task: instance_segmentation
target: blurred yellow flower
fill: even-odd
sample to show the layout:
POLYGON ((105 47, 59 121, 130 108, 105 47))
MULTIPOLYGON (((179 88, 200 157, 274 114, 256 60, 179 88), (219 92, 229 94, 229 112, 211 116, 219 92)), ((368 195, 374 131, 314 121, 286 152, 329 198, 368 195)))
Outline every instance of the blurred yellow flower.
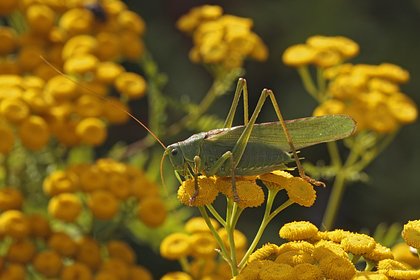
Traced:
POLYGON ((402 236, 405 241, 408 245, 413 247, 417 249, 420 249, 420 220, 413 220, 408 222, 404 225, 404 227, 402 232, 402 236))
POLYGON ((119 259, 123 261, 128 264, 135 264, 136 258, 136 256, 134 250, 126 243, 122 241, 116 240, 111 240, 107 242, 106 246, 109 256, 113 258, 119 259))
POLYGON ((147 87, 146 82, 143 77, 135 73, 129 72, 122 72, 115 78, 114 83, 115 86, 118 91, 121 94, 131 99, 136 99, 141 97, 144 96, 147 87))
POLYGON ((118 199, 110 192, 106 190, 98 190, 89 194, 88 202, 88 206, 92 213, 95 218, 105 220, 109 220, 115 217, 119 210, 120 205, 118 199))
POLYGON ((189 235, 182 233, 172 233, 164 238, 160 245, 160 253, 162 257, 172 260, 178 260, 189 255, 191 252, 191 243, 189 235))
POLYGON ((53 250, 59 254, 64 257, 72 257, 76 254, 77 248, 76 242, 67 234, 64 232, 54 232, 50 237, 47 242, 49 248, 53 250))
POLYGON ((54 251, 50 251, 46 250, 48 251, 43 251, 39 253, 35 256, 33 261, 33 265, 36 270, 37 271, 46 277, 50 278, 55 277, 56 277, 60 274, 63 264, 61 257, 54 251))
POLYGON ((160 197, 146 197, 140 201, 139 205, 138 216, 141 221, 146 225, 153 228, 157 227, 163 224, 167 216, 167 211, 165 206, 163 202, 160 197))
POLYGON ((70 193, 62 193, 50 199, 48 206, 48 211, 51 216, 57 219, 62 220, 66 222, 74 222, 78 217, 82 210, 82 205, 79 197, 74 194, 70 193))
POLYGON ((18 188, 12 187, 4 187, 0 189, 0 210, 3 211, 15 209, 16 210, 21 208, 23 203, 23 198, 22 194, 18 188))
POLYGON ((76 129, 76 133, 84 144, 96 146, 101 144, 106 140, 107 134, 106 126, 104 122, 97 118, 85 118, 77 124, 76 129))
POLYGON ((12 262, 14 262, 22 264, 26 264, 30 262, 33 258, 37 250, 35 245, 33 241, 27 238, 19 240, 17 240, 13 241, 10 245, 7 251, 6 256, 7 261, 12 262))
POLYGON ((15 210, 8 210, 0 213, 0 234, 9 236, 18 239, 22 239, 27 237, 30 233, 30 225, 25 215, 21 211, 15 210))
POLYGON ((93 274, 89 267, 82 263, 76 262, 73 263, 68 265, 64 266, 61 273, 60 278, 62 280, 76 280, 74 279, 83 280, 93 280, 93 274))
POLYGON ((69 193, 77 191, 79 187, 78 177, 74 173, 65 171, 60 171, 60 170, 52 173, 44 180, 43 185, 43 189, 44 193, 50 195, 48 196, 53 196, 57 195, 61 193, 69 193))
POLYGON ((41 117, 33 115, 23 121, 19 128, 19 136, 21 140, 23 145, 27 148, 31 150, 40 150, 46 146, 50 138, 50 129, 46 121, 41 117))

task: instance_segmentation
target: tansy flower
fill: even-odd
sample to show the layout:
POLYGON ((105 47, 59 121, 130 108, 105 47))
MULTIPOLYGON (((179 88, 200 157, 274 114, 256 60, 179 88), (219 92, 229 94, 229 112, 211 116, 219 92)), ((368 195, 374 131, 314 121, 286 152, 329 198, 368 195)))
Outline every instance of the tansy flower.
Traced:
POLYGON ((195 186, 195 179, 190 179, 183 181, 178 191, 177 196, 181 203, 188 206, 201 206, 205 205, 210 204, 214 201, 218 193, 214 179, 203 176, 199 176, 197 179, 198 193, 196 193, 195 186))
POLYGON ((36 247, 32 240, 26 239, 22 239, 20 240, 16 240, 11 243, 8 249, 5 258, 10 262, 15 262, 23 264, 25 264, 29 263, 32 259, 36 252, 36 247))
POLYGON ((105 173, 98 168, 97 166, 93 165, 92 166, 88 166, 82 170, 80 170, 79 177, 81 188, 84 192, 90 192, 98 190, 105 188, 106 182, 106 180, 105 173))
POLYGON ((279 232, 280 237, 284 239, 291 240, 291 241, 296 240, 309 239, 316 235, 318 231, 317 227, 311 223, 306 221, 294 221, 296 222, 291 222, 284 225, 282 227, 279 232))
POLYGON ((63 171, 55 171, 46 178, 43 183, 43 191, 50 196, 54 196, 61 193, 69 193, 74 192, 78 190, 78 177, 74 173, 63 171))
MULTIPOLYGON (((13 53, 17 46, 17 38, 15 30, 9 27, 4 26, 0 26, 0 40, 2 43, 0 47, 0 55, 4 56, 8 54, 13 53)), ((0 8, 0 15, 1 13, 1 6, 0 8)))
POLYGON ((65 62, 63 66, 65 73, 78 75, 76 74, 82 75, 87 73, 91 73, 95 71, 99 61, 97 57, 91 54, 79 54, 79 55, 68 58, 65 62))
POLYGON ((270 173, 263 174, 258 176, 258 179, 262 180, 264 183, 269 189, 278 190, 284 189, 289 183, 289 179, 293 177, 294 176, 285 171, 279 170, 277 170, 270 173))
POLYGON ((75 103, 75 112, 83 118, 94 117, 99 117, 104 114, 103 113, 103 100, 98 97, 91 95, 80 95, 82 96, 78 97, 75 103))
POLYGON ((77 250, 77 245, 75 241, 67 234, 63 232, 54 232, 49 238, 47 243, 49 248, 53 250, 59 254, 64 257, 71 257, 75 255, 77 250))
POLYGON ((82 142, 88 145, 92 145, 96 146, 102 144, 105 140, 107 135, 106 126, 103 121, 97 118, 85 118, 77 125, 76 129, 76 133, 80 138, 82 142))
POLYGON ((23 102, 20 98, 16 98, 10 97, 12 98, 8 98, 1 100, 0 107, 0 112, 3 117, 7 120, 12 123, 19 123, 26 119, 29 115, 30 111, 29 108, 25 102, 23 102))
POLYGON ((393 270, 407 270, 408 268, 406 265, 398 261, 390 259, 385 259, 378 262, 377 267, 378 271, 388 271, 392 269, 393 270))
POLYGON ((382 245, 378 243, 375 243, 375 246, 373 250, 368 253, 363 255, 364 258, 367 259, 372 260, 377 262, 384 259, 392 259, 394 258, 393 253, 389 248, 382 245))
POLYGON ((167 273, 161 277, 161 280, 193 280, 193 278, 188 274, 184 272, 169 272, 171 273, 167 273))
POLYGON ((259 275, 260 271, 272 264, 273 262, 269 260, 256 260, 252 262, 251 262, 241 271, 239 275, 236 276, 236 280, 242 280, 259 279, 259 275))
POLYGON ((259 275, 259 279, 264 280, 284 280, 295 279, 296 275, 294 269, 289 265, 285 264, 281 264, 273 262, 269 262, 267 266, 265 266, 260 270, 259 275))
POLYGON ((88 206, 92 213, 95 218, 104 220, 108 220, 113 218, 118 213, 119 209, 119 202, 113 194, 108 191, 104 190, 98 190, 93 192, 89 195, 88 202, 88 206))
POLYGON ((124 261, 125 263, 130 264, 134 264, 136 260, 136 256, 135 253, 131 247, 126 243, 122 241, 116 240, 110 240, 106 245, 107 250, 110 257, 120 259, 124 261))
POLYGON ((198 232, 193 234, 190 236, 191 250, 192 248, 191 255, 192 255, 197 258, 208 258, 214 256, 216 253, 216 249, 218 248, 217 243, 213 236, 209 233, 207 232, 198 232))
POLYGON ((35 115, 30 117, 23 121, 19 128, 19 136, 21 140, 23 145, 27 148, 31 150, 39 150, 47 145, 50 135, 50 131, 48 125, 45 120, 41 117, 35 115))
POLYGON ((385 275, 381 273, 377 272, 362 271, 360 272, 358 271, 354 277, 353 276, 352 280, 388 280, 389 278, 385 275))
POLYGON ((78 88, 77 84, 65 77, 65 76, 58 75, 48 80, 47 84, 45 86, 45 94, 50 95, 54 100, 59 101, 67 101, 72 99, 78 96, 79 94, 78 88))
POLYGON ((79 240, 77 244, 78 248, 75 259, 78 262, 80 262, 88 266, 90 269, 94 270, 98 268, 101 262, 101 252, 99 244, 93 239, 87 236, 85 236, 79 240))
POLYGON ((341 247, 341 246, 333 242, 324 240, 321 240, 315 244, 315 247, 313 253, 313 257, 319 261, 320 260, 331 256, 334 257, 344 258, 348 258, 348 254, 341 247))
POLYGON ((414 268, 420 268, 420 258, 412 252, 410 250, 410 246, 403 242, 396 244, 393 248, 392 246, 392 251, 391 255, 393 255, 395 260, 399 261, 400 262, 405 263, 409 265, 414 268))
POLYGON ((395 269, 391 269, 386 271, 385 270, 384 274, 394 279, 419 279, 420 277, 420 270, 403 270, 395 269))
POLYGON ((33 264, 34 268, 41 274, 49 278, 56 277, 59 275, 63 265, 61 258, 56 252, 52 251, 44 251, 39 253, 34 257, 33 264))
POLYGON ((31 235, 37 238, 41 238, 43 239, 47 238, 51 234, 51 230, 49 222, 46 217, 40 214, 29 214, 27 217, 28 220, 30 225, 30 229, 31 235))
POLYGON ((181 233, 172 233, 164 238, 160 245, 160 253, 162 257, 172 260, 178 260, 189 255, 191 251, 191 245, 190 238, 187 234, 181 233))
POLYGON ((314 245, 306 241, 291 241, 289 242, 283 243, 278 249, 278 254, 281 254, 285 252, 292 251, 303 251, 307 253, 312 254, 314 250, 314 245))
POLYGON ((127 279, 129 274, 129 267, 127 263, 126 263, 122 260, 115 258, 111 257, 103 262, 99 269, 102 272, 108 273, 110 275, 115 275, 117 279, 127 279))
POLYGON ((14 134, 12 130, 8 125, 3 122, 0 122, 0 154, 8 154, 12 149, 13 148, 15 139, 14 134))
POLYGON ((124 72, 124 69, 120 64, 110 61, 99 62, 96 68, 95 74, 95 78, 99 81, 106 84, 112 84, 119 75, 124 72))
POLYGON ((351 234, 351 232, 340 229, 336 229, 332 231, 328 231, 327 234, 328 239, 336 243, 341 243, 341 239, 342 240, 346 237, 351 234))
MULTIPOLYGON (((261 205, 264 201, 264 194, 260 186, 257 185, 255 180, 239 179, 235 181, 237 192, 239 198, 238 205, 241 209, 249 207, 257 207, 261 205)), ((232 183, 230 178, 226 180, 222 178, 221 179, 217 178, 216 181, 217 189, 229 198, 234 200, 234 195, 232 191, 232 183)))
POLYGON ((389 63, 383 63, 378 66, 376 73, 375 71, 376 76, 394 81, 398 83, 404 83, 408 81, 410 77, 410 73, 397 65, 389 63))
POLYGON ((41 35, 46 35, 51 30, 54 25, 56 16, 54 11, 46 5, 36 4, 31 4, 26 11, 26 22, 29 27, 34 32, 41 35))
POLYGON ((74 8, 66 11, 60 18, 58 25, 65 30, 68 34, 72 35, 83 34, 89 34, 93 27, 94 19, 93 15, 88 9, 80 8, 74 8))
POLYGON ((303 44, 298 44, 287 48, 284 52, 282 56, 283 63, 290 66, 294 67, 298 67, 310 64, 314 61, 317 53, 315 49, 307 45, 303 44))
POLYGON ((402 232, 402 236, 405 241, 408 245, 413 247, 417 249, 420 249, 420 220, 413 220, 405 224, 402 232))
POLYGON ((82 205, 79 197, 73 194, 69 193, 63 193, 53 197, 49 202, 48 207, 48 211, 51 216, 57 219, 62 220, 68 222, 74 222, 82 211, 82 205))
POLYGON ((319 267, 325 276, 332 279, 343 279, 341 280, 351 279, 356 273, 356 269, 352 263, 348 258, 343 257, 331 256, 326 257, 319 260, 319 267))
MULTIPOLYGON (((194 217, 192 218, 191 218, 185 223, 184 227, 185 231, 191 234, 195 233, 206 232, 210 232, 210 230, 207 225, 203 217, 194 217)), ((217 230, 220 226, 218 222, 214 219, 210 217, 210 221, 213 227, 217 230)))
POLYGON ((194 279, 197 279, 204 275, 203 279, 207 276, 211 277, 210 276, 215 270, 217 265, 216 261, 213 259, 194 259, 190 264, 189 268, 190 268, 188 272, 194 279))
POLYGON ((319 267, 313 264, 307 263, 301 263, 293 267, 294 273, 297 277, 298 280, 320 280, 324 279, 322 272, 319 268, 319 267))
POLYGON ((5 187, 0 189, 0 210, 3 211, 15 209, 19 209, 22 207, 23 201, 23 197, 20 191, 16 188, 9 187, 5 187))
POLYGON ((295 265, 306 263, 310 264, 314 264, 316 263, 315 259, 311 256, 311 254, 302 250, 291 250, 286 252, 279 254, 275 260, 276 263, 280 263, 287 264, 293 266, 297 266, 295 265))
POLYGON ((64 266, 61 272, 60 279, 63 280, 76 280, 74 279, 83 280, 92 280, 93 276, 92 272, 89 267, 82 263, 76 262, 73 263, 65 266, 64 266))
MULTIPOLYGON (((235 248, 236 250, 240 250, 245 249, 245 248, 247 245, 247 239, 245 235, 241 232, 240 231, 235 229, 233 233, 233 237, 235 244, 235 248)), ((227 249, 231 248, 230 247, 228 236, 228 234, 226 230, 226 228, 222 228, 218 230, 218 233, 223 242, 227 249)))
POLYGON ((285 187, 290 200, 302 206, 308 207, 312 206, 315 201, 316 197, 316 193, 312 185, 308 182, 302 178, 298 177, 291 177, 293 178, 289 178, 289 184, 285 187))
POLYGON ((140 201, 139 205, 138 216, 141 221, 146 225, 153 228, 161 225, 165 221, 167 214, 166 208, 162 200, 158 197, 147 197, 140 201))
POLYGON ((149 280, 153 280, 153 279, 152 275, 148 269, 140 265, 134 265, 136 266, 131 266, 129 269, 129 274, 130 280, 139 279, 149 280))
POLYGON ((21 280, 26 279, 26 270, 24 265, 13 263, 9 263, 8 265, 3 268, 0 274, 0 277, 3 279, 16 279, 21 280))
POLYGON ((278 255, 278 246, 274 244, 268 243, 255 251, 250 255, 248 259, 248 263, 250 263, 257 260, 275 260, 278 255))
POLYGON ((111 124, 120 124, 124 123, 129 120, 130 116, 126 113, 129 112, 129 108, 123 103, 119 100, 115 98, 111 97, 109 97, 103 104, 103 111, 102 113, 104 118, 111 124))
POLYGON ((131 99, 135 99, 144 96, 146 89, 146 82, 143 78, 143 77, 135 73, 129 72, 122 72, 121 74, 117 76, 114 82, 114 84, 116 88, 121 94, 126 96, 131 99))
POLYGON ((204 5, 202 6, 196 7, 190 10, 190 12, 184 15, 176 21, 176 25, 178 29, 184 32, 192 33, 197 26, 203 21, 215 19, 221 16, 224 10, 219 6, 215 5, 204 5))
POLYGON ((124 57, 129 60, 135 60, 141 58, 144 52, 145 48, 143 43, 140 39, 139 41, 138 35, 134 32, 128 30, 122 32, 119 37, 121 41, 121 52, 124 57))
POLYGON ((73 37, 68 40, 65 44, 62 50, 62 60, 66 60, 76 55, 85 54, 90 54, 94 53, 98 45, 97 39, 90 35, 82 34, 73 37))
POLYGON ((356 233, 351 233, 341 240, 341 246, 346 252, 351 253, 354 255, 359 255, 368 254, 372 251, 374 250, 376 243, 374 239, 368 235, 356 233))
POLYGON ((0 234, 5 235, 18 239, 22 239, 28 236, 30 232, 30 226, 28 220, 22 212, 15 210, 8 210, 0 214, 0 234))

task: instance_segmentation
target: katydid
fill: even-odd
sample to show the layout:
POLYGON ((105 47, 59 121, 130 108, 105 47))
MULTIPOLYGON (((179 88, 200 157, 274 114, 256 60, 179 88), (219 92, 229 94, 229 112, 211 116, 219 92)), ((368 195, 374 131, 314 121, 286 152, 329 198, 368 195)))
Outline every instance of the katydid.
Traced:
MULTIPOLYGON (((356 125, 351 117, 344 115, 330 115, 304 118, 288 121, 284 121, 279 107, 272 91, 267 89, 263 90, 256 107, 250 119, 248 121, 248 93, 245 79, 239 79, 232 104, 223 128, 195 134, 183 141, 168 146, 165 151, 164 156, 168 155, 171 162, 176 172, 185 177, 191 175, 197 178, 198 173, 208 176, 230 176, 232 180, 232 188, 235 200, 239 200, 236 190, 235 176, 259 175, 284 168, 287 163, 295 161, 301 177, 313 184, 320 185, 324 184, 305 175, 298 156, 296 150, 316 144, 342 139, 352 134, 355 130, 356 125), (279 121, 274 122, 255 124, 256 120, 268 96, 271 100, 279 121), (232 127, 233 119, 241 94, 243 94, 244 106, 244 125, 232 127)), ((191 197, 192 201, 198 194, 198 186, 196 182, 195 194, 191 197)))

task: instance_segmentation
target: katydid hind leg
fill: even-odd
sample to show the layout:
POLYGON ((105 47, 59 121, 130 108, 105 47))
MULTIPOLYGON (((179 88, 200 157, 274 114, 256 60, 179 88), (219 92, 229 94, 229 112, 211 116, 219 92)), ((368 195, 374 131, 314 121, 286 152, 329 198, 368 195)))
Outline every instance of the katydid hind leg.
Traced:
POLYGON ((244 111, 244 125, 247 125, 248 121, 248 93, 246 80, 243 78, 239 78, 236 88, 233 101, 231 106, 227 117, 224 124, 224 128, 228 128, 232 127, 233 122, 234 118, 241 95, 243 95, 244 111))
POLYGON ((195 156, 194 159, 194 165, 195 163, 193 175, 194 179, 194 192, 189 201, 190 205, 193 205, 199 194, 198 176, 201 164, 201 159, 199 156, 195 156))

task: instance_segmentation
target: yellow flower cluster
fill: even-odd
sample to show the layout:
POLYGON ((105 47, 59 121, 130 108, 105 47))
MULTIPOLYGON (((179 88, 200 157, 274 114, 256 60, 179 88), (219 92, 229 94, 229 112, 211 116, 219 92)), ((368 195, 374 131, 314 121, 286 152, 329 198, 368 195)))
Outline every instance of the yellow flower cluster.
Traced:
POLYGON ((357 43, 348 38, 341 36, 335 36, 333 37, 317 35, 316 36, 312 36, 307 39, 305 44, 301 44, 293 45, 286 49, 283 54, 282 59, 285 64, 294 67, 299 67, 309 65, 314 65, 318 67, 325 68, 341 64, 344 61, 357 55, 359 51, 359 47, 357 43))
MULTIPOLYGON (((185 279, 217 279, 226 280, 231 279, 231 272, 228 263, 224 261, 217 252, 220 249, 215 239, 211 233, 204 219, 200 217, 194 217, 187 221, 184 227, 184 232, 176 232, 169 235, 163 240, 160 246, 160 252, 162 257, 172 260, 179 260, 183 265, 184 272, 172 272, 167 274, 161 278, 166 280, 185 279)), ((236 255, 244 256, 247 244, 247 240, 244 234, 235 229, 234 235, 236 255)), ((226 232, 215 220, 211 219, 211 223, 218 233, 225 247, 229 249, 229 242, 226 232)))
MULTIPOLYGON (((394 260, 394 256, 390 249, 378 243, 371 237, 367 235, 340 230, 326 231, 319 231, 315 225, 305 221, 286 223, 279 231, 280 237, 289 241, 280 246, 273 244, 267 244, 254 252, 250 257, 247 265, 235 279, 239 280, 250 279, 258 280, 275 279, 298 279, 302 280, 343 279, 363 280, 372 279, 420 279, 420 270, 414 270, 402 262, 394 260), (367 262, 374 264, 375 271, 359 271, 354 264, 361 256, 367 262)), ((411 229, 412 224, 408 223, 406 227, 411 229)))
POLYGON ((128 9, 122 1, 93 2, 88 4, 84 1, 19 1, 20 5, 11 5, 12 9, 0 8, 0 13, 20 12, 22 15, 20 24, 22 31, 15 26, 0 26, 0 39, 2 43, 0 49, 0 153, 7 153, 11 151, 17 135, 24 146, 31 150, 40 150, 48 144, 50 138, 54 137, 65 146, 74 146, 80 144, 96 146, 104 142, 107 135, 106 125, 128 121, 127 109, 123 101, 142 97, 146 90, 146 83, 143 77, 135 73, 128 72, 117 62, 123 59, 137 59, 142 55, 144 47, 141 38, 145 29, 145 25, 141 17, 128 9), (43 58, 63 72, 71 76, 73 81, 54 70, 43 58), (120 98, 107 96, 112 88, 121 94, 120 98))
POLYGON ((37 214, 27 215, 17 210, 7 210, 0 214, 0 234, 3 240, 9 240, 2 243, 2 249, 0 273, 0 279, 24 280, 35 273, 39 277, 51 279, 71 280, 116 279, 135 280, 139 279, 152 280, 152 275, 145 267, 136 264, 136 254, 127 243, 117 240, 111 240, 102 245, 89 236, 73 236, 66 232, 53 230, 48 220, 42 216, 37 214), (105 276, 109 278, 100 278, 105 276))
POLYGON ((200 63, 221 65, 225 68, 229 69, 241 67, 244 61, 247 57, 260 61, 267 60, 268 52, 267 48, 260 37, 251 30, 253 23, 251 19, 224 14, 222 8, 218 6, 205 5, 194 8, 188 13, 180 18, 177 23, 178 29, 191 35, 193 39, 194 45, 190 52, 190 58, 193 62, 200 63))
POLYGON ((414 122, 417 118, 418 112, 415 103, 405 94, 400 91, 399 84, 407 82, 409 78, 409 72, 394 64, 385 63, 380 65, 350 64, 345 64, 326 69, 324 73, 326 78, 330 80, 327 90, 327 99, 315 109, 314 115, 337 114, 347 114, 351 116, 356 120, 358 131, 367 130, 374 131, 378 133, 390 133, 398 129, 400 126, 414 122))
MULTIPOLYGON (((239 200, 237 201, 239 208, 257 207, 262 205, 264 201, 264 193, 260 186, 256 182, 257 179, 261 180, 267 188, 276 192, 285 189, 288 196, 291 201, 302 206, 308 207, 312 206, 316 198, 316 193, 312 185, 300 177, 295 177, 288 172, 280 170, 258 176, 244 177, 235 177, 235 183, 239 200)), ((194 179, 188 179, 182 183, 178 191, 178 198, 184 205, 191 206, 203 206, 213 203, 219 193, 221 193, 230 199, 235 199, 232 189, 232 181, 230 177, 211 177, 199 176, 197 181, 198 191, 197 193, 194 179)))
POLYGON ((159 196, 159 192, 156 184, 152 183, 141 171, 132 166, 114 161, 110 159, 99 159, 93 164, 80 164, 71 166, 65 170, 55 171, 46 178, 43 183, 43 189, 46 194, 52 197, 49 202, 48 211, 51 216, 57 219, 67 222, 74 222, 82 212, 84 205, 82 201, 86 201, 87 207, 95 218, 101 220, 110 220, 116 217, 120 212, 120 206, 134 202, 133 211, 137 208, 137 216, 146 226, 154 228, 160 226, 165 220, 167 213, 164 203, 159 196))

